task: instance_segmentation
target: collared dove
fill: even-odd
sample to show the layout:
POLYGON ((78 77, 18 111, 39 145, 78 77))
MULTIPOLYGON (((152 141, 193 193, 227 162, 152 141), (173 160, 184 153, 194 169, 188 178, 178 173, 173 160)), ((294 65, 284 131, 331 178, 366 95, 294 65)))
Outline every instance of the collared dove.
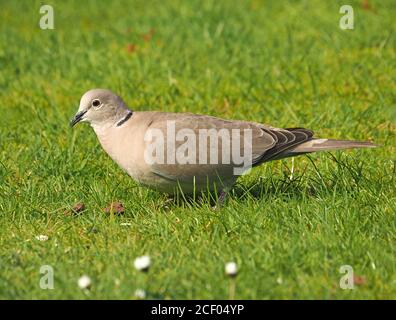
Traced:
POLYGON ((192 194, 196 192, 209 191, 221 192, 232 187, 241 173, 265 162, 313 152, 340 149, 375 147, 372 142, 365 142, 314 138, 311 130, 300 128, 281 129, 258 123, 234 120, 226 120, 210 116, 187 113, 173 113, 130 110, 120 97, 108 90, 102 89, 94 89, 87 92, 82 96, 78 111, 71 121, 71 127, 82 121, 90 122, 103 148, 115 162, 133 178, 141 184, 160 191, 171 194, 181 191, 185 194, 192 194), (248 161, 241 162, 241 153, 248 161))

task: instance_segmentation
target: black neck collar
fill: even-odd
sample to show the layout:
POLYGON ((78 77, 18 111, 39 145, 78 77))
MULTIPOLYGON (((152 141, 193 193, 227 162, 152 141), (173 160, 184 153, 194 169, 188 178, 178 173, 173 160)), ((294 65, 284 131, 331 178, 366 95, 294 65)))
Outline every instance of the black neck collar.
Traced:
POLYGON ((116 125, 118 127, 124 124, 125 122, 129 120, 133 113, 132 111, 128 111, 128 112, 124 118, 119 121, 116 125))

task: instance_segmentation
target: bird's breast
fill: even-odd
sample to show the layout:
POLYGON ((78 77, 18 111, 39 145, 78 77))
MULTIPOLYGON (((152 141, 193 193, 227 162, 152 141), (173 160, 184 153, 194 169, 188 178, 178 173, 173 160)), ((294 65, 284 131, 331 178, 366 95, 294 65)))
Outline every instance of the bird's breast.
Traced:
POLYGON ((134 130, 134 128, 124 128, 112 127, 103 131, 95 130, 100 143, 107 154, 125 171, 133 178, 139 181, 149 172, 149 169, 143 158, 144 150, 144 138, 138 130, 134 130))

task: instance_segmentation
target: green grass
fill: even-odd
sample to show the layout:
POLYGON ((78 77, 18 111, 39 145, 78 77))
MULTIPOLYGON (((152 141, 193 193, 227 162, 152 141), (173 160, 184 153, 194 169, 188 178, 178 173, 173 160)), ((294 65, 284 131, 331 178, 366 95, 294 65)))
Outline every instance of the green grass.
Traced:
POLYGON ((146 288, 149 298, 228 298, 228 281, 224 274, 224 263, 236 260, 240 271, 237 278, 236 299, 288 299, 292 298, 353 299, 396 298, 396 217, 395 158, 396 84, 395 24, 396 6, 394 1, 370 1, 371 10, 364 9, 359 1, 349 1, 355 9, 355 29, 344 31, 338 28, 340 1, 171 1, 44 1, 55 9, 55 30, 42 30, 38 28, 40 1, 1 1, 0 9, 0 299, 100 298, 131 299, 136 288, 146 288), (290 179, 291 159, 265 164, 240 180, 227 204, 217 212, 204 200, 193 203, 169 201, 165 195, 141 187, 120 170, 102 150, 92 130, 83 124, 71 131, 67 123, 77 109, 80 96, 87 90, 96 87, 108 88, 120 94, 134 110, 188 111, 230 118, 258 121, 280 127, 302 126, 313 129, 318 137, 372 140, 382 145, 379 149, 317 154, 294 159, 294 178, 290 179), (366 279, 353 290, 339 289, 341 265, 352 265, 356 274, 366 279), (39 286, 41 265, 52 265, 55 273, 55 290, 42 290, 39 286), (152 256, 152 267, 145 280, 133 267, 134 258, 144 254, 152 256), (101 210, 114 200, 122 200, 126 209, 124 216, 108 216, 101 210), (90 275, 93 284, 89 296, 78 288, 77 279, 83 274, 90 275), (81 200, 88 208, 80 216, 66 217, 63 212, 81 200), (49 241, 41 242, 34 238, 41 234, 49 235, 49 241))

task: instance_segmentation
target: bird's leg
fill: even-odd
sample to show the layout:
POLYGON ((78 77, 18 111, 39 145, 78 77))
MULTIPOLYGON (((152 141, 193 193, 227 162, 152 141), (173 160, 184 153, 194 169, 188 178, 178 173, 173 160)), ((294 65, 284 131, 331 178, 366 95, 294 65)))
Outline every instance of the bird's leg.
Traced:
POLYGON ((218 203, 220 207, 224 204, 226 199, 227 199, 228 192, 224 190, 222 190, 219 194, 218 199, 218 203))
POLYGON ((218 193, 217 204, 212 208, 215 209, 215 210, 221 208, 225 202, 227 198, 228 193, 229 192, 225 190, 221 190, 219 194, 218 193))

